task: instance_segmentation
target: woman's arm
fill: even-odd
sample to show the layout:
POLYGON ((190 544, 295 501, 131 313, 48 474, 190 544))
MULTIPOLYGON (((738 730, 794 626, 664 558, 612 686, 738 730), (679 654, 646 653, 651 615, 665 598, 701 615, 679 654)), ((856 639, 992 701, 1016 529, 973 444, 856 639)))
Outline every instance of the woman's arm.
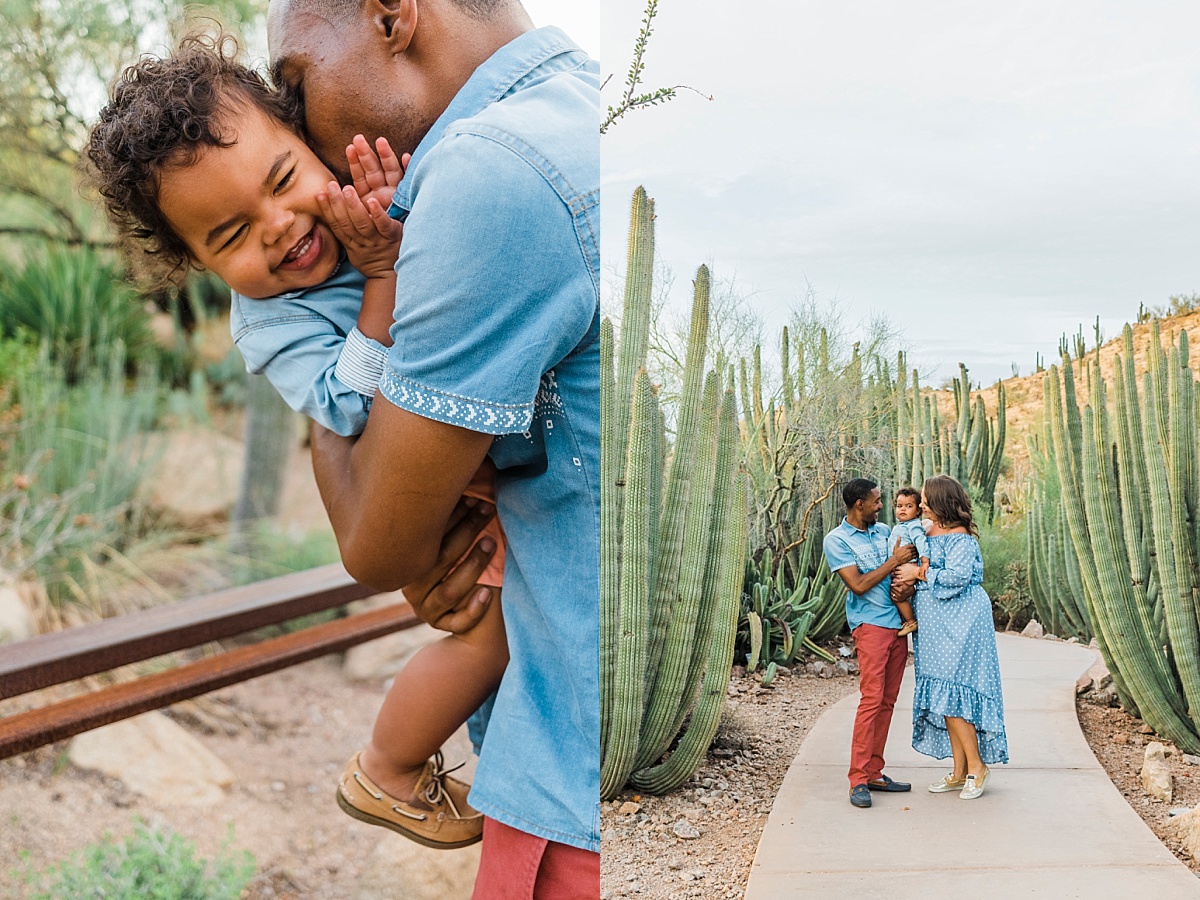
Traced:
POLYGON ((927 570, 925 582, 935 598, 943 600, 951 599, 959 594, 972 580, 978 549, 978 542, 972 538, 968 540, 957 540, 947 551, 941 566, 936 566, 931 563, 927 570))

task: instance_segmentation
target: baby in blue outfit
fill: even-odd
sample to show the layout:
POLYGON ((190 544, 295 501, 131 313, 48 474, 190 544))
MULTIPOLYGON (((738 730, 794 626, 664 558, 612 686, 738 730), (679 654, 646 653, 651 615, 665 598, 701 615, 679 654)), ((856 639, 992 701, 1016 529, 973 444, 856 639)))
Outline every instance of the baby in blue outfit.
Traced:
MULTIPOLYGON (((896 493, 895 504, 896 525, 891 530, 888 549, 891 555, 900 544, 913 544, 920 559, 919 577, 923 578, 929 564, 929 551, 924 524, 920 517, 920 492, 912 487, 903 487, 896 493)), ((907 600, 894 601, 904 623, 898 634, 902 637, 916 631, 918 626, 911 602, 907 600)))

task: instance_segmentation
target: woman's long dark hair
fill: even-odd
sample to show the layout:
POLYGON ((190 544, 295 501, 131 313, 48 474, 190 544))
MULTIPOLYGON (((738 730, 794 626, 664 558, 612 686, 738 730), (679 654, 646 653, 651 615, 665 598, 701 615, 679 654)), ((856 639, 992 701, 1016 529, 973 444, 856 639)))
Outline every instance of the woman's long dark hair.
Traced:
POLYGON ((926 505, 929 511, 942 527, 947 528, 963 527, 971 534, 978 537, 978 530, 974 523, 969 496, 963 486, 955 479, 946 475, 937 475, 926 480, 922 487, 926 505))

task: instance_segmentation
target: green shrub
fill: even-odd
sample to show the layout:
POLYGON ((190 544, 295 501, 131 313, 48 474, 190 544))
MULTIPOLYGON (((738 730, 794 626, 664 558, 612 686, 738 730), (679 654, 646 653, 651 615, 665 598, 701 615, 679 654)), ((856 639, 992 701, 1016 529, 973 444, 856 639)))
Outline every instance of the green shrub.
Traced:
POLYGON ((10 338, 24 331, 48 345, 51 361, 64 369, 69 381, 76 382, 107 357, 110 346, 121 343, 130 362, 140 361, 153 347, 148 316, 135 290, 123 278, 118 269, 93 250, 55 246, 29 259, 22 270, 0 278, 0 334, 10 338))
POLYGON ((196 858, 193 843, 179 835, 149 827, 138 821, 132 835, 119 842, 107 837, 68 860, 27 876, 31 889, 30 900, 92 900, 237 900, 257 868, 252 856, 246 851, 232 852, 228 842, 211 861, 196 858))
POLYGON ((93 376, 75 385, 50 361, 45 344, 35 363, 13 372, 10 411, 0 414, 0 564, 17 573, 32 570, 46 583, 51 599, 59 603, 79 594, 78 585, 90 563, 123 550, 146 530, 145 511, 139 488, 153 462, 145 438, 157 415, 160 392, 154 367, 144 366, 133 385, 126 384, 124 351, 119 343, 109 348, 93 376))

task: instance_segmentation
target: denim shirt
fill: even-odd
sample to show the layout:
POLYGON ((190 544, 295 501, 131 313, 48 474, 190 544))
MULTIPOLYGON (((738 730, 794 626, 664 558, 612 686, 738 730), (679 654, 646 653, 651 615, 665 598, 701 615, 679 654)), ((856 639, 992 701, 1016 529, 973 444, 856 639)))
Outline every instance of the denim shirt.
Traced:
POLYGON ((251 371, 263 371, 290 404, 341 434, 361 433, 376 382, 385 400, 419 415, 495 436, 489 454, 497 466, 497 507, 508 540, 502 604, 511 659, 486 720, 480 757, 469 801, 488 816, 528 833, 598 852, 599 847, 599 67, 561 31, 544 27, 518 37, 480 65, 416 149, 388 212, 406 224, 397 269, 397 297, 391 349, 365 338, 353 327, 361 303, 362 279, 346 262, 324 285, 258 302, 235 297, 232 329, 251 371))
MULTIPOLYGON (((854 565, 861 574, 869 573, 885 563, 889 556, 888 548, 890 531, 887 525, 878 522, 864 530, 856 529, 844 517, 842 523, 830 531, 824 538, 823 549, 829 568, 834 571, 854 565)), ((846 590, 846 615, 851 632, 863 623, 888 628, 899 629, 903 621, 890 597, 891 579, 890 575, 861 596, 846 590)))
POLYGON ((389 402, 419 415, 498 436, 489 452, 497 467, 497 507, 508 541, 502 602, 511 658, 489 718, 469 801, 487 815, 524 832, 599 852, 599 135, 599 67, 558 28, 543 28, 519 36, 480 65, 416 149, 388 213, 406 223, 397 268, 396 318, 379 391, 389 402))

